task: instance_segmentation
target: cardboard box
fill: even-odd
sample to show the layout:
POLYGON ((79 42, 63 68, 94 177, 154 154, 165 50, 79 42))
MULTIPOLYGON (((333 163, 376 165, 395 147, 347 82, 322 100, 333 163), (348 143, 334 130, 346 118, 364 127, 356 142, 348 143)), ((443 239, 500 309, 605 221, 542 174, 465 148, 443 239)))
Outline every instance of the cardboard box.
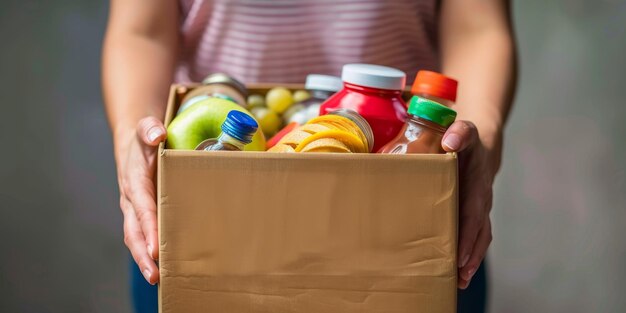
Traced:
MULTIPOLYGON (((280 154, 261 152, 213 152, 169 150, 161 145, 158 163, 158 205, 160 253, 159 311, 165 313, 190 312, 242 313, 247 312, 286 313, 419 312, 452 312, 456 311, 457 185, 457 160, 454 154, 438 155, 316 154, 280 154)), ((173 86, 165 123, 170 122, 187 87, 173 86)), ((264 85, 255 92, 264 92, 264 85)))

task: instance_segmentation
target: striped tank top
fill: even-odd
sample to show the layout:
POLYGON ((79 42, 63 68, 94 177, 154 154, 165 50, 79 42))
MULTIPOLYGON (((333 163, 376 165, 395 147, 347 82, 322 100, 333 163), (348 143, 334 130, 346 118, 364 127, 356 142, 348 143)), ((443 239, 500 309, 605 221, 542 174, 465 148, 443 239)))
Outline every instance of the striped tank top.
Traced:
POLYGON ((180 0, 182 16, 181 29, 182 49, 176 75, 176 82, 199 82, 209 73, 222 72, 246 82, 303 83, 308 73, 340 75, 342 65, 349 63, 366 63, 390 66, 406 71, 409 84, 419 69, 437 70, 439 66, 437 50, 438 0, 180 0))

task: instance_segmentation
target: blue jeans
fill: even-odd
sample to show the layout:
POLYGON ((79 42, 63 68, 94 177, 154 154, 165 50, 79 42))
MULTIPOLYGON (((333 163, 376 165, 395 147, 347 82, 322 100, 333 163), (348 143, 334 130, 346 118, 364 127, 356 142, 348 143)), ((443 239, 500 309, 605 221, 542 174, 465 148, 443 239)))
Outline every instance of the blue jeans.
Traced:
MULTIPOLYGON (((457 309, 459 313, 481 313, 486 311, 486 303, 487 281, 486 276, 485 261, 479 268, 472 281, 469 288, 458 292, 458 300, 457 309)), ((131 278, 132 288, 131 288, 133 308, 136 313, 158 313, 157 286, 153 286, 147 283, 143 277, 139 269, 131 259, 131 278)))
POLYGON ((149 284, 144 278, 136 263, 135 263, 131 257, 130 263, 131 271, 130 270, 131 292, 132 305, 135 313, 158 313, 158 286, 149 284))
POLYGON ((458 299, 457 306, 457 313, 481 313, 486 312, 487 288, 486 260, 484 260, 474 276, 469 287, 465 290, 459 290, 457 294, 458 299))

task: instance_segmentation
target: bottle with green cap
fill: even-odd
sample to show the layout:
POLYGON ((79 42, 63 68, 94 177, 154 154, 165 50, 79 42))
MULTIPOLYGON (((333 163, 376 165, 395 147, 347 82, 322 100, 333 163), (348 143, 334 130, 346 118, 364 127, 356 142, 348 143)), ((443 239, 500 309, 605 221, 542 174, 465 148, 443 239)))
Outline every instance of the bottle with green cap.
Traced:
POLYGON ((447 129, 455 120, 457 113, 453 110, 437 102, 416 96, 413 96, 411 100, 407 111, 409 115, 404 126, 396 137, 378 151, 379 153, 398 154, 413 154, 417 153, 432 154, 445 153, 441 145, 442 138, 447 129))

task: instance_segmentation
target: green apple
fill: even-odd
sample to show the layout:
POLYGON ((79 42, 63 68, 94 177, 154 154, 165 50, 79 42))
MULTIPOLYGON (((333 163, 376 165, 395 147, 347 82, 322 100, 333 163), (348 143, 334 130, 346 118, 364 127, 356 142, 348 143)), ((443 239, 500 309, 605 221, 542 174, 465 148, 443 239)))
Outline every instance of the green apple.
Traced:
MULTIPOLYGON (((183 111, 172 120, 167 130, 167 147, 171 149, 180 149, 193 150, 201 142, 206 139, 218 137, 221 132, 221 127, 227 116, 230 111, 235 110, 243 112, 253 116, 245 109, 231 101, 217 98, 208 98, 197 103, 183 111)), ((266 140, 260 128, 253 137, 252 142, 244 147, 246 151, 265 151, 266 140)))

